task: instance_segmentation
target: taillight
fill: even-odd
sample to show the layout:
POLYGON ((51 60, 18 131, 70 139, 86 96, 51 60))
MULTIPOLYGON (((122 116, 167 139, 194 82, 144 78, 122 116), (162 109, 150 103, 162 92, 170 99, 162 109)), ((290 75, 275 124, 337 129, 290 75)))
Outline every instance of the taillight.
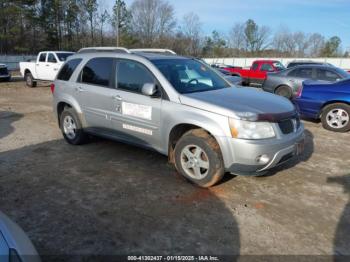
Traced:
POLYGON ((53 82, 50 86, 50 88, 53 95, 55 90, 55 85, 53 82))
POLYGON ((303 85, 301 85, 298 89, 297 91, 296 98, 300 98, 302 94, 303 89, 303 85))

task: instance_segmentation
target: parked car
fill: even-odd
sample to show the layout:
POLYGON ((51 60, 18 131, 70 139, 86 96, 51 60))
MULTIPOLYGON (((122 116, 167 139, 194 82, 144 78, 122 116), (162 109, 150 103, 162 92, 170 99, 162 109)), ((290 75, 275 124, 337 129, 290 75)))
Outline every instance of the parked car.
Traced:
POLYGON ((294 100, 301 115, 308 118, 317 119, 321 119, 323 127, 326 129, 337 132, 346 132, 350 130, 350 79, 343 80, 333 83, 329 83, 313 81, 305 81, 299 91, 299 95, 294 100))
POLYGON ((7 66, 4 64, 0 64, 0 80, 5 81, 10 81, 11 79, 11 75, 8 70, 7 66))
POLYGON ((262 87, 263 90, 269 92, 291 99, 293 97, 297 94, 298 90, 301 86, 303 81, 312 79, 313 80, 318 80, 330 82, 335 82, 344 79, 350 78, 350 74, 347 72, 339 68, 321 65, 303 65, 301 66, 296 66, 280 72, 268 74, 266 79, 262 87))
POLYGON ((257 86, 261 86, 265 80, 268 72, 278 72, 284 70, 285 68, 279 61, 273 60, 258 60, 253 62, 252 66, 248 69, 238 68, 225 68, 225 70, 229 71, 233 76, 237 76, 241 77, 244 84, 247 85, 257 86))
POLYGON ((270 169, 287 161, 303 151, 304 127, 300 121, 295 107, 290 101, 274 95, 254 90, 233 87, 220 75, 209 66, 195 59, 175 55, 123 52, 103 52, 79 53, 68 58, 52 87, 54 108, 63 136, 68 143, 75 145, 85 143, 88 133, 122 141, 135 145, 151 149, 168 156, 169 160, 185 178, 202 187, 210 187, 220 181, 225 172, 241 175, 263 175, 270 169))
POLYGON ((289 63, 288 62, 287 68, 291 68, 296 66, 305 65, 320 65, 329 66, 333 66, 332 64, 328 63, 320 62, 309 60, 295 60, 293 61, 289 63))
POLYGON ((7 216, 0 211, 0 262, 10 262, 14 261, 23 262, 41 262, 40 258, 35 248, 27 236, 21 228, 7 217, 7 216))
POLYGON ((24 77, 27 86, 31 87, 35 87, 37 85, 37 81, 41 80, 48 81, 52 81, 55 79, 58 72, 68 57, 72 55, 74 52, 52 51, 46 51, 44 52, 40 52, 37 57, 36 61, 32 62, 19 62, 21 76, 22 75, 24 77))

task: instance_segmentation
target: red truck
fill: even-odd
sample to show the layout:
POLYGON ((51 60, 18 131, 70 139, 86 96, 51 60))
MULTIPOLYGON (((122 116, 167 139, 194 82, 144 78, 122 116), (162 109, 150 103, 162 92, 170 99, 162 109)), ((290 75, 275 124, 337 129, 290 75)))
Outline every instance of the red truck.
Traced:
POLYGON ((284 70, 285 68, 279 61, 275 60, 256 60, 249 69, 240 68, 236 67, 230 68, 232 67, 223 68, 228 71, 234 76, 238 76, 242 78, 243 85, 261 86, 264 82, 266 79, 268 71, 269 72, 276 72, 284 70))

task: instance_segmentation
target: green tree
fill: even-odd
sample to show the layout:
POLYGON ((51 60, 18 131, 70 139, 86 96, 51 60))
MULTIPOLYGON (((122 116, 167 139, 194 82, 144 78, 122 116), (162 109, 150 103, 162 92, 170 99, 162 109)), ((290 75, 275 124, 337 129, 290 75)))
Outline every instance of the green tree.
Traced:
POLYGON ((341 39, 337 36, 333 36, 327 41, 324 48, 322 52, 322 55, 326 57, 335 57, 340 55, 340 53, 341 39))
POLYGON ((117 46, 119 46, 121 38, 126 38, 126 34, 129 28, 131 19, 131 14, 129 10, 128 10, 124 1, 122 0, 116 0, 116 1, 113 7, 113 12, 111 20, 112 27, 114 28, 116 35, 116 42, 117 46))
POLYGON ((96 13, 98 8, 98 4, 96 0, 84 0, 83 5, 85 11, 86 11, 90 25, 90 31, 91 43, 93 46, 94 42, 94 21, 96 13))

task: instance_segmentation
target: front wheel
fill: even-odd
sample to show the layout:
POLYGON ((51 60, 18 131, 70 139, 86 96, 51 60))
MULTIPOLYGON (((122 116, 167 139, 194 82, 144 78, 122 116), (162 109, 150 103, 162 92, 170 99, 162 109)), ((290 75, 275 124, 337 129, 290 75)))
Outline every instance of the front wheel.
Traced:
POLYGON ((346 104, 339 103, 335 103, 327 106, 323 110, 321 119, 323 127, 328 130, 336 132, 346 132, 350 130, 350 106, 346 104))
POLYGON ((192 182, 201 187, 207 188, 213 186, 221 180, 224 174, 224 165, 220 149, 215 139, 202 129, 198 129, 188 131, 185 135, 183 135, 176 145, 175 150, 175 166, 179 173, 192 182))

